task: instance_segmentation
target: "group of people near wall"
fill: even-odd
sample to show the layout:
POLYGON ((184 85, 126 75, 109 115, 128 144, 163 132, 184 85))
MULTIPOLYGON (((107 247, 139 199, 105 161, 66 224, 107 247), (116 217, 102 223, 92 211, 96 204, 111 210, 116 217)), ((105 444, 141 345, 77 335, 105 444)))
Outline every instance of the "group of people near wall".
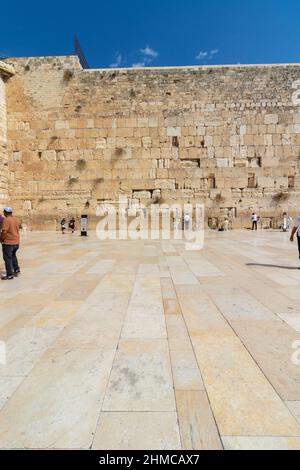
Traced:
MULTIPOLYGON (((282 221, 280 226, 284 232, 290 231, 289 230, 293 223, 293 219, 289 216, 287 212, 284 212, 282 217, 282 221)), ((252 231, 257 231, 258 229, 258 222, 260 221, 260 217, 254 212, 251 216, 251 227, 252 231)), ((222 221, 221 226, 219 229, 221 231, 227 231, 231 229, 232 225, 232 220, 227 217, 222 221)))
MULTIPOLYGON (((13 215, 13 211, 11 207, 6 207, 3 212, 3 216, 0 214, 0 242, 2 245, 2 249, 6 272, 1 278, 3 280, 12 280, 20 274, 20 269, 17 257, 17 253, 20 243, 20 230, 22 227, 21 221, 13 215)), ((293 223, 293 227, 289 241, 294 242, 296 235, 298 244, 299 258, 300 260, 300 216, 296 218, 294 223, 287 213, 283 213, 283 231, 288 231, 293 223)), ((252 230, 257 230, 257 223, 259 219, 257 215, 253 213, 251 218, 252 222, 252 230)), ((69 230, 73 233, 75 232, 75 220, 73 216, 68 223, 69 230)), ((61 228, 63 235, 67 228, 67 223, 65 217, 61 221, 61 228)), ((185 215, 183 222, 186 229, 190 223, 190 217, 185 215)))
MULTIPOLYGON (((73 217, 69 220, 68 227, 69 231, 72 233, 74 233, 76 228, 76 223, 74 217, 73 217)), ((62 234, 65 234, 67 230, 67 223, 65 218, 62 218, 60 222, 60 225, 62 234)))
MULTIPOLYGON (((293 223, 293 219, 289 216, 287 212, 284 212, 282 218, 281 229, 285 232, 289 231, 293 223)), ((258 222, 260 219, 260 217, 255 213, 253 213, 251 217, 252 227, 252 231, 257 230, 258 228, 258 222)))

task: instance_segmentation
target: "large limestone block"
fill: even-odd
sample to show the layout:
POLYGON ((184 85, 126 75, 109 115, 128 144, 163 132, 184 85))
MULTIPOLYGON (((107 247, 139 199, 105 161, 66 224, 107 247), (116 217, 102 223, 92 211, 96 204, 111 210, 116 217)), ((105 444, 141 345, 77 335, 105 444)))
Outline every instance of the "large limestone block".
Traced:
POLYGON ((175 189, 175 180, 169 179, 157 179, 155 182, 155 189, 175 189))
POLYGON ((57 154, 55 150, 46 150, 42 152, 41 153, 41 160, 52 161, 56 161, 57 159, 57 154))
POLYGON ((135 191, 137 192, 133 192, 133 198, 140 199, 151 199, 151 193, 148 191, 135 191))
POLYGON ((274 124, 274 125, 278 123, 278 119, 279 119, 277 114, 266 114, 265 116, 264 123, 268 125, 270 125, 274 124))
POLYGON ((174 137, 180 137, 181 135, 181 127, 168 127, 167 130, 167 136, 174 137))

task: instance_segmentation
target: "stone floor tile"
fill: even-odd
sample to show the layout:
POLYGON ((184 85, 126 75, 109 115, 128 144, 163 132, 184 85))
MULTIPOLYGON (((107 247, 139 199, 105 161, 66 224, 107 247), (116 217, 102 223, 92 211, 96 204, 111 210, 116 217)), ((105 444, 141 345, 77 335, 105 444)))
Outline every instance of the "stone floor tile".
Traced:
POLYGON ((103 411, 176 411, 168 346, 167 340, 148 340, 132 339, 130 340, 121 340, 119 346, 113 366, 103 406, 103 411))
POLYGON ((176 391, 176 398, 182 446, 183 450, 221 450, 223 448, 211 408, 205 391, 176 391))
POLYGON ((181 446, 177 420, 177 414, 174 412, 102 412, 96 432, 92 448, 95 450, 179 450, 181 446))

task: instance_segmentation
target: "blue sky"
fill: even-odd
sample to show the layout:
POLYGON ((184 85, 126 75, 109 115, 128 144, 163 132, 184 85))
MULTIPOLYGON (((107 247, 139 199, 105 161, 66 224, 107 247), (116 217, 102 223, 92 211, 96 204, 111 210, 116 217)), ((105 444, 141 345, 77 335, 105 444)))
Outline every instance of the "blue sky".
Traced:
POLYGON ((13 2, 4 1, 1 6, 0 57, 12 56, 64 55, 73 53, 73 35, 77 34, 91 68, 109 67, 113 65, 122 67, 253 63, 273 63, 300 62, 300 0, 294 0, 110 0, 86 0, 81 2, 57 0, 35 1, 14 0, 13 2))

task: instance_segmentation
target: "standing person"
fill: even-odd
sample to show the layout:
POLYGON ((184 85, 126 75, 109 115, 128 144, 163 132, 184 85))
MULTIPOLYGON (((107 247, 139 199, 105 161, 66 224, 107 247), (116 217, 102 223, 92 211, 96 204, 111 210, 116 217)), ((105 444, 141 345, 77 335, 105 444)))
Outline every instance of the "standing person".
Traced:
POLYGON ((252 222, 252 231, 255 230, 257 230, 257 227, 258 217, 256 213, 253 213, 251 218, 252 222))
POLYGON ((293 227, 291 235, 290 240, 292 243, 294 241, 294 237, 296 233, 297 235, 298 247, 299 257, 300 260, 300 217, 299 215, 296 219, 294 227, 293 227))
POLYGON ((2 244, 3 258, 5 263, 6 271, 6 275, 2 276, 2 280, 10 280, 19 274, 20 274, 20 270, 16 254, 19 248, 20 238, 19 231, 21 227, 21 221, 13 216, 13 210, 9 207, 4 208, 4 218, 2 230, 0 240, 2 244))
POLYGON ((3 228, 3 223, 4 219, 5 219, 3 215, 0 214, 0 234, 1 236, 2 226, 3 228))
POLYGON ((61 227, 62 234, 64 234, 66 230, 66 222, 65 218, 63 218, 60 223, 61 227))
POLYGON ((224 229, 224 231, 228 231, 229 229, 229 222, 228 218, 225 218, 223 225, 224 229))
POLYGON ((289 230, 290 226, 290 225, 293 221, 291 217, 289 217, 289 216, 285 211, 283 214, 283 223, 282 228, 283 226, 283 231, 286 232, 289 230))
POLYGON ((69 229, 71 232, 72 233, 76 232, 75 231, 75 220, 73 216, 69 222, 69 229))
POLYGON ((0 216, 0 233, 1 233, 3 225, 3 223, 5 219, 5 217, 1 215, 0 216))

